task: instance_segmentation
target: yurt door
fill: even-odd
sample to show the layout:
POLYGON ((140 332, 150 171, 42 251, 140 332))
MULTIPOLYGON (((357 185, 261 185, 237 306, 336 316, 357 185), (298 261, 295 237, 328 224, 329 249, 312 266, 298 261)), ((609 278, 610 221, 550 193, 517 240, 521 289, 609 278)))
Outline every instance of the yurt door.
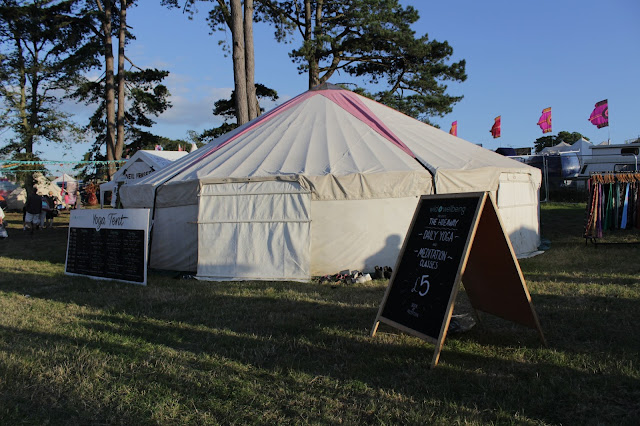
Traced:
POLYGON ((278 181, 205 184, 200 193, 198 220, 198 256, 197 277, 201 279, 224 280, 310 280, 310 193, 302 188, 297 182, 278 181))

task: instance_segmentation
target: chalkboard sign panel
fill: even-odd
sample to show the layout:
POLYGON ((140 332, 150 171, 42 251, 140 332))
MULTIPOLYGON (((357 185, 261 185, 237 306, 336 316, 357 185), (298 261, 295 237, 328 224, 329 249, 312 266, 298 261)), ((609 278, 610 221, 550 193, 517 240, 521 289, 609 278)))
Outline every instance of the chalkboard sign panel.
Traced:
POLYGON ((445 320, 454 286, 458 283, 462 260, 466 250, 471 230, 484 194, 473 193, 462 196, 438 196, 422 197, 419 203, 410 229, 405 239, 404 246, 390 282, 380 319, 383 323, 389 321, 401 325, 422 335, 436 340, 440 335, 442 325, 445 320))
POLYGON ((543 344, 546 343, 517 259, 501 221, 496 205, 488 192, 422 196, 419 202, 370 335, 375 335, 379 322, 384 322, 399 329, 437 343, 431 365, 435 368, 445 338, 460 283, 464 282, 468 297, 476 314, 480 311, 498 316, 537 329, 543 344))
POLYGON ((67 255, 65 273, 69 275, 85 275, 93 278, 118 280, 140 284, 146 284, 146 271, 149 213, 149 209, 132 209, 114 210, 74 210, 71 215, 68 238, 67 255))

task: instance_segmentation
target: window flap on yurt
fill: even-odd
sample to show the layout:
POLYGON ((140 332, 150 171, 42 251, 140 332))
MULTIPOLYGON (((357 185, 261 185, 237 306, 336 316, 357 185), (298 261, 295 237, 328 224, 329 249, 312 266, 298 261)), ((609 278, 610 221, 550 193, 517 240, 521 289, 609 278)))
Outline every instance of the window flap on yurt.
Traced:
POLYGON ((198 255, 197 278, 208 280, 310 280, 310 194, 296 182, 276 181, 256 182, 213 184, 203 185, 200 195, 198 218, 198 255))

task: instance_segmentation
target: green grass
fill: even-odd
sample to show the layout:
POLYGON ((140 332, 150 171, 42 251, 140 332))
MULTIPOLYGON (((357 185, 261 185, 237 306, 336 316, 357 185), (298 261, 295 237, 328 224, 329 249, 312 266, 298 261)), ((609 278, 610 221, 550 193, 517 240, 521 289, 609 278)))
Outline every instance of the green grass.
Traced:
MULTIPOLYGON (((56 228, 31 235, 21 231, 20 216, 9 213, 10 237, 0 242, 0 424, 470 424, 636 424, 640 415, 640 334, 638 330, 640 299, 640 245, 586 245, 582 235, 584 204, 545 204, 542 208, 542 233, 552 241, 550 251, 520 262, 549 347, 542 347, 535 331, 489 317, 485 325, 458 336, 448 336, 437 368, 429 369, 434 345, 382 325, 375 338, 368 337, 387 283, 383 281, 332 288, 331 284, 274 282, 215 283, 178 279, 166 274, 151 273, 147 287, 63 275, 68 214, 56 220, 56 228)), ((640 234, 611 235, 608 240, 640 242, 640 234)), ((469 308, 463 292, 455 308, 462 313, 469 308)))

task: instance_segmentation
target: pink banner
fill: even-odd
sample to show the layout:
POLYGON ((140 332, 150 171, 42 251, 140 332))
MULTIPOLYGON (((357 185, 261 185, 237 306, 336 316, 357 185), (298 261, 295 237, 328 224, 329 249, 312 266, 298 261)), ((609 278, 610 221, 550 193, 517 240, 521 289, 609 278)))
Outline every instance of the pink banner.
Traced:
POLYGON ((490 131, 491 135, 492 133, 493 138, 499 138, 501 135, 501 116, 499 116, 495 118, 494 123, 490 131))
POLYGON ((539 125, 542 130, 542 133, 548 133, 552 132, 552 118, 551 107, 543 109, 542 114, 537 124, 539 125))
POLYGON ((595 108, 591 114, 589 120, 591 123, 597 126, 597 128, 607 127, 609 125, 608 114, 608 100, 606 99, 596 103, 595 108))
POLYGON ((453 121, 455 122, 452 122, 450 131, 449 132, 451 135, 456 136, 457 136, 457 121, 453 121))

